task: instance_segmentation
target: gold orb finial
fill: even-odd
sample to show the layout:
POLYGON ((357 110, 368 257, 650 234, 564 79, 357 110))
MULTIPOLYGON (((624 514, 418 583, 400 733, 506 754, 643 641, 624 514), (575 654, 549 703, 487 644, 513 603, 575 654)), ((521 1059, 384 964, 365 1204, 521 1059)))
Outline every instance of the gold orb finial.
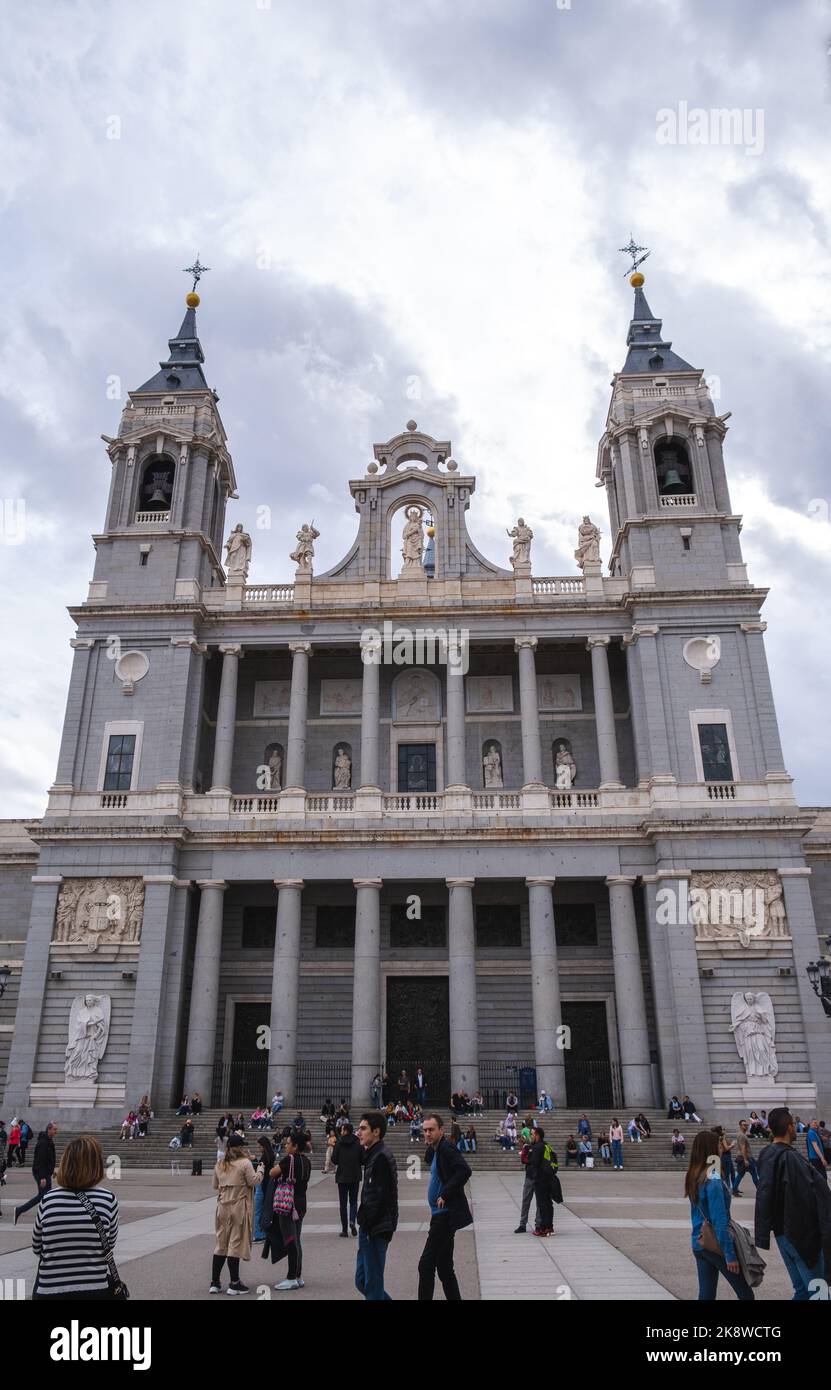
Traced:
POLYGON ((431 538, 435 536, 435 525, 431 523, 426 527, 427 535, 431 538))
POLYGON ((630 276, 630 285, 634 288, 639 288, 645 283, 645 278, 643 274, 637 271, 630 276))
POLYGON ((186 295, 186 303, 189 308, 196 308, 200 303, 200 297, 194 290, 186 295))

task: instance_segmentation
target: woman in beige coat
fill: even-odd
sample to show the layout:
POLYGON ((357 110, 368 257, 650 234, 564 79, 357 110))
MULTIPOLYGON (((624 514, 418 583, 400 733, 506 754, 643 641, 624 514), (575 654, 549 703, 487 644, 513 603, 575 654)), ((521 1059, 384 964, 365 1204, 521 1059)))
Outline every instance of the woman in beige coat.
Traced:
POLYGON ((262 1169, 255 1170, 250 1160, 244 1152, 244 1138, 233 1134, 228 1140, 225 1157, 216 1163, 211 1184, 218 1193, 215 1223, 216 1237, 210 1293, 222 1293, 221 1272, 227 1257, 231 1281, 227 1290, 228 1295, 246 1294, 250 1290, 239 1279, 239 1259, 250 1260, 253 1225, 253 1189, 262 1181, 262 1169))

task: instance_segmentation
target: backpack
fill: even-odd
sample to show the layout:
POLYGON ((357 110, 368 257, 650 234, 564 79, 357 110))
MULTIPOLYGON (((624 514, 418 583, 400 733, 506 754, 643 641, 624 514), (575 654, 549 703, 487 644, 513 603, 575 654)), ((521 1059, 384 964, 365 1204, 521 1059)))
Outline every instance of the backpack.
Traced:
POLYGON ((554 1151, 548 1143, 544 1143, 543 1161, 551 1166, 553 1172, 557 1172, 559 1165, 554 1151))
POLYGON ((178 1149, 182 1147, 181 1139, 176 1135, 169 1143, 169 1149, 178 1149))

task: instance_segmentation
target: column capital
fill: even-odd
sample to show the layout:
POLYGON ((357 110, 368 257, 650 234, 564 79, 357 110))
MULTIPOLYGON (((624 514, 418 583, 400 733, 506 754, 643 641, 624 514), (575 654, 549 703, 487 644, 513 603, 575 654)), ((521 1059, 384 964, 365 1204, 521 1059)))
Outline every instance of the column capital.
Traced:
POLYGON ((446 884, 449 888, 460 887, 472 887, 475 883, 475 878, 471 877, 455 877, 445 879, 446 884))
POLYGON ((768 624, 764 621, 758 620, 754 621, 744 622, 740 624, 741 630, 746 633, 752 633, 761 634, 765 632, 768 624))
POLYGON ((237 656, 240 660, 245 656, 242 644, 219 644, 218 649, 223 655, 237 656))
POLYGON ((538 637, 529 635, 522 635, 515 637, 515 649, 518 653, 522 648, 530 648, 533 652, 538 647, 538 637))
POLYGON ((623 645, 634 645, 640 637, 656 637, 660 629, 657 624, 634 623, 631 632, 623 635, 623 645))
MULTIPOLYGON (((361 634, 360 640, 359 644, 362 652, 370 653, 374 655, 380 653, 383 645, 382 638, 378 632, 373 630, 371 633, 365 632, 361 634)), ((374 664, 374 662, 364 663, 367 664, 374 664)))
POLYGON ((592 634, 587 637, 586 646, 587 650, 591 650, 595 647, 609 647, 611 639, 609 635, 600 635, 592 634))
POLYGON ((189 879, 179 879, 174 875, 144 875, 142 880, 145 885, 171 885, 177 888, 182 888, 189 889, 193 887, 193 881, 189 879))
POLYGON ((605 878, 605 882, 607 886, 631 886, 635 884, 637 880, 637 876, 623 875, 610 875, 605 878))
POLYGON ((31 877, 31 882, 35 884, 61 884, 63 881, 63 875, 35 875, 31 877))
POLYGON ((216 889, 224 892, 228 886, 227 882, 223 880, 196 880, 197 885, 201 890, 210 889, 216 889))
POLYGON ((380 878, 357 878, 353 880, 353 885, 356 889, 364 887, 368 888, 381 889, 384 881, 380 878))
POLYGON ((95 639, 89 638, 71 638, 69 644, 74 650, 91 650, 95 645, 95 639))
POLYGON ((279 889, 289 888, 302 889, 305 887, 305 880, 296 878, 294 879, 277 879, 273 880, 275 886, 279 889))
POLYGON ((671 880, 679 880, 683 879, 688 880, 691 878, 692 871, 688 869, 662 869, 657 871, 654 877, 658 880, 666 879, 671 880))
POLYGON ((198 639, 193 635, 177 635, 170 638, 170 644, 176 648, 187 647, 196 652, 204 655, 208 650, 207 645, 200 643, 198 639))
POLYGON ((802 867, 781 867, 776 870, 780 878, 810 877, 812 873, 812 869, 807 866, 802 867))
POLYGON ((305 641, 292 641, 288 643, 288 649, 293 655, 303 651, 308 656, 312 656, 312 646, 311 642, 305 641))
POLYGON ((536 886, 547 887, 553 886, 555 882, 555 877, 551 876, 545 877, 535 876, 533 877, 526 877, 525 882, 528 887, 536 886))

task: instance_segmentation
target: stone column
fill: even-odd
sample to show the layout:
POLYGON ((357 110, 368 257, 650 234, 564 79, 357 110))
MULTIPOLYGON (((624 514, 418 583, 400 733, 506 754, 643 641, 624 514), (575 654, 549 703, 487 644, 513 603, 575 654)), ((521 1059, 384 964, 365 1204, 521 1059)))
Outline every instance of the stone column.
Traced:
POLYGON ((357 892, 353 988, 351 1099, 353 1106, 369 1105, 372 1078, 381 1068, 380 1043, 380 892, 383 884, 380 878, 353 879, 357 892))
POLYGON ((302 892, 305 882, 300 879, 274 880, 279 891, 277 912, 270 1023, 271 1042, 268 1072, 269 1100, 277 1089, 283 1089, 286 1108, 296 1105, 297 1036, 302 892))
POLYGON ((564 1050, 557 1045, 560 1037, 558 1030, 562 1023, 554 911, 552 897, 553 877, 526 878, 529 898, 532 1004, 537 1091, 546 1090, 560 1108, 567 1104, 564 1050))
POLYGON ((633 895, 634 877, 618 875, 605 878, 609 891, 618 1033, 625 1105, 627 1109, 649 1108, 654 1104, 646 1009, 633 895))
POLYGON ((72 791, 78 781, 76 764, 82 719, 87 706, 86 693, 92 667, 94 671, 93 650, 95 643, 91 638, 70 639, 70 645, 74 650, 74 655, 58 764, 54 786, 51 790, 72 791))
POLYGON ((220 880, 198 881, 201 893, 192 981, 184 1086, 187 1092, 199 1091, 207 1105, 212 1103, 212 1082, 216 1039, 223 922, 223 897, 227 884, 220 880))
POLYGON ((148 1093, 157 1110, 175 1101, 169 1076, 161 1084, 162 1040, 166 1022, 165 1007, 168 978, 170 940, 173 934, 177 906, 177 890, 181 890, 181 898, 185 899, 189 881, 181 881, 172 873, 143 876, 145 891, 141 936, 141 948, 137 966, 129 1056, 126 1078, 126 1095, 139 1096, 148 1093))
POLYGON ((359 788, 379 790, 380 667, 381 655, 381 641, 376 638, 362 639, 361 650, 363 666, 361 724, 361 755, 359 788))
POLYGON ((449 890, 449 988, 451 1091, 463 1090, 472 1095, 479 1087, 477 1003, 475 957, 475 930, 472 891, 475 880, 471 878, 446 879, 449 890))
POLYGON ((817 1114, 825 1113, 831 1100, 831 1030, 820 1000, 815 994, 807 974, 807 965, 825 954, 817 935, 817 927, 810 888, 811 870, 805 865, 779 867, 778 873, 783 889, 788 931, 792 938, 793 959, 811 1078, 817 1088, 817 1114))
POLYGON ((448 662, 446 680, 446 722, 447 762, 445 784, 445 790, 467 789, 466 764, 465 707, 465 681, 461 670, 448 662))
POLYGON ((638 663, 643 695, 643 705, 651 764, 650 779, 652 785, 674 785, 677 781, 671 769, 669 739, 657 644, 659 629, 657 625, 635 624, 630 635, 624 641, 626 645, 637 643, 637 653, 633 654, 638 663))
POLYGON ((600 790, 617 788, 622 785, 620 779, 614 710, 607 651, 611 639, 607 636, 590 636, 587 645, 591 655, 597 742, 598 746, 600 773, 600 790))
POLYGON ((785 767, 763 637, 767 624, 761 621, 741 623, 751 675, 751 684, 759 721, 761 743, 759 760, 763 765, 765 781, 790 785, 791 779, 785 767))
MULTIPOLYGON (((699 1106, 699 1113, 706 1114, 713 1109, 713 1089, 707 1032, 701 986, 699 955, 696 948, 694 924, 690 921, 689 900, 690 869, 665 867, 648 876, 650 889, 654 880, 654 924, 651 919, 647 928, 664 934, 667 956, 667 974, 671 991, 672 1024, 677 1039, 680 1074, 676 1075, 669 1094, 689 1094, 699 1106)), ((660 982, 653 977, 653 989, 660 990, 660 982)), ((656 1001, 659 1017, 661 1010, 660 1001, 656 1001)), ((665 1094, 661 1099, 664 1104, 670 1098, 665 1094)), ((669 1077, 664 1076, 665 1084, 669 1084, 669 1077)))
POLYGON ((535 658, 534 654, 537 646, 537 638, 533 636, 524 636, 515 638, 515 648, 518 654, 524 786, 536 789, 543 785, 542 767, 535 658))
POLYGON ((239 662, 243 654, 241 645, 225 645, 218 647, 223 656, 213 763, 212 794, 230 794, 235 729, 239 662))
POLYGON ((287 741, 285 779, 284 786, 286 790, 298 791, 305 788, 305 763, 309 673, 308 664, 312 649, 310 642, 293 642, 288 645, 293 656, 288 734, 287 741))
MULTIPOLYGON (((56 908, 62 879, 60 874, 38 874, 32 877, 33 888, 31 908, 27 924, 25 949, 4 1096, 4 1105, 24 1115, 30 1108, 29 1089, 35 1075, 40 1027, 49 967, 50 946, 54 930, 56 908)), ((68 1026, 68 1011, 65 1017, 68 1026)))

